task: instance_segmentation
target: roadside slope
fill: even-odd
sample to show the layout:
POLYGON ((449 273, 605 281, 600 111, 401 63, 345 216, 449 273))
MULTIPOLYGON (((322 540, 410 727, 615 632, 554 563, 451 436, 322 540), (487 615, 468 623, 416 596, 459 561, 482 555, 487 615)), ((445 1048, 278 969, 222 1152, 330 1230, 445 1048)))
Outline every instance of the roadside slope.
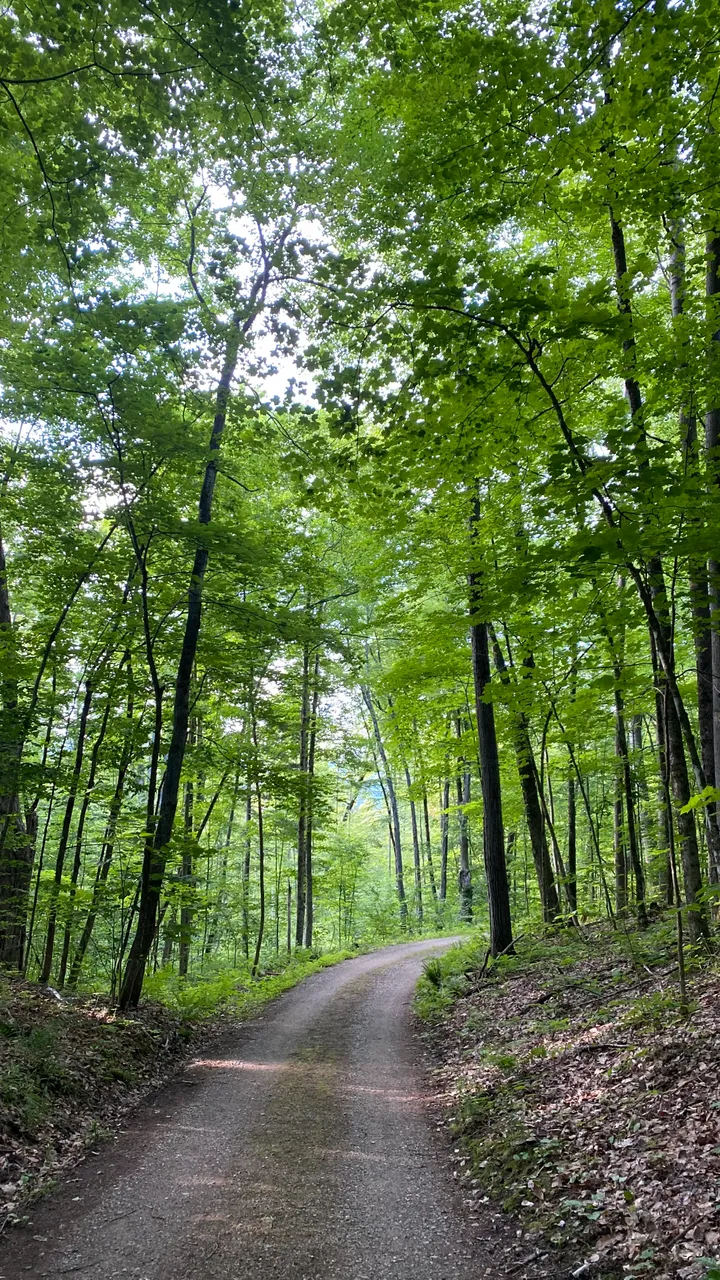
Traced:
POLYGON ((455 1165, 471 1196, 499 1205, 518 1216, 529 1237, 564 1259, 582 1280, 617 1280, 632 1276, 664 1280, 717 1280, 720 1257, 720 985, 716 967, 697 968, 689 976, 690 1007, 686 1016, 680 1005, 671 919, 643 934, 612 931, 604 926, 521 943, 517 958, 502 958, 490 973, 483 972, 481 946, 459 948, 432 967, 421 985, 417 1006, 426 1019, 426 1038, 436 1063, 435 1081, 444 1099, 444 1113, 459 1142, 455 1165))

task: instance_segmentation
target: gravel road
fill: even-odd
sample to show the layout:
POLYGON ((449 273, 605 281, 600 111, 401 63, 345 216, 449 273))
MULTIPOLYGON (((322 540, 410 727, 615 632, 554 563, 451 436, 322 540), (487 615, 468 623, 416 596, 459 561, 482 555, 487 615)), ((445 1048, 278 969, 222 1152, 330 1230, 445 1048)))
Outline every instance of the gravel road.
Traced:
MULTIPOLYGON (((234 1031, 212 1055, 198 1058, 133 1116, 117 1142, 86 1161, 69 1182, 34 1211, 31 1226, 11 1233, 0 1250, 0 1278, 86 1276, 94 1280, 246 1280, 277 1276, 287 1280, 473 1280, 505 1274, 511 1229, 469 1214, 451 1177, 446 1136, 437 1133, 428 1110, 410 1014, 410 1002, 423 960, 449 944, 420 942, 385 949, 323 971, 278 999, 259 1018, 234 1031)), ((525 1268, 513 1265, 513 1276, 521 1278, 525 1268)))

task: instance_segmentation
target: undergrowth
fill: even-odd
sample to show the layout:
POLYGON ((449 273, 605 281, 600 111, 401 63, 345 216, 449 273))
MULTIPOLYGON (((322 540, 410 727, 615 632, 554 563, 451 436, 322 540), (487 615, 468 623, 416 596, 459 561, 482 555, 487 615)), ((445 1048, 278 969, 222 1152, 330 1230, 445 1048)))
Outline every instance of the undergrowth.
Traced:
POLYGON ((359 949, 320 954, 306 950, 295 952, 289 960, 280 967, 269 965, 253 979, 247 967, 216 972, 191 978, 181 978, 169 968, 156 971, 146 979, 143 993, 145 999, 162 1003, 185 1019, 198 1020, 209 1019, 221 1014, 237 1019, 250 1017, 269 1002, 312 974, 359 954, 359 949))

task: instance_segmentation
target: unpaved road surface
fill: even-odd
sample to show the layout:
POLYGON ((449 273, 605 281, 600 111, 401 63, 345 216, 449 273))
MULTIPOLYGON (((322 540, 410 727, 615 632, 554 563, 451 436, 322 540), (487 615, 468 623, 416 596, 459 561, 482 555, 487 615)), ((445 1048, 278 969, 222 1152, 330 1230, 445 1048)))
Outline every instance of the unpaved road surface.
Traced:
POLYGON ((423 960, 446 945, 421 942, 391 948, 329 968, 278 999, 254 1022, 234 1031, 221 1048, 187 1066, 178 1078, 133 1115, 117 1143, 87 1161, 63 1187, 33 1212, 31 1226, 11 1233, 0 1249, 0 1278, 77 1276, 80 1280, 265 1280, 471 1280, 504 1274, 510 1230, 471 1222, 450 1174, 447 1139, 437 1133, 427 1108, 409 1006, 423 960))

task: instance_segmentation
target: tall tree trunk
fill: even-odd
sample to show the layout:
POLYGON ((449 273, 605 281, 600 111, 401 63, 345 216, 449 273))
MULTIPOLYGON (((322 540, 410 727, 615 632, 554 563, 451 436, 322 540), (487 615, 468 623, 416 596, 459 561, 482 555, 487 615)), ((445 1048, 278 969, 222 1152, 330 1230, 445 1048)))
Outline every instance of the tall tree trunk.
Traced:
POLYGON ((123 801, 126 777, 133 754, 132 729, 134 702, 134 695, 131 681, 126 713, 127 723, 126 737, 119 764, 115 789, 110 804, 100 857, 97 868, 89 911, 70 968, 68 985, 72 990, 76 987, 88 947, 90 943, 113 857, 118 823, 123 801))
MULTIPOLYGON (((663 663, 663 669, 658 673, 662 700, 667 762, 671 792, 675 803, 686 903, 690 909, 687 922, 691 942, 695 944, 709 938, 709 924, 706 909, 702 901, 702 877, 694 816, 692 812, 681 812, 690 800, 691 792, 683 739, 684 735, 680 720, 676 699, 672 696, 671 681, 674 677, 674 666, 668 670, 663 663)), ((667 638, 670 629, 668 608, 664 581, 657 570, 651 582, 656 612, 659 622, 659 630, 655 638, 656 651, 667 638)))
POLYGON ((46 985, 49 981, 52 969, 57 920, 57 911, 65 859, 76 798, 78 790, 84 755, 87 726, 93 691, 92 683, 88 679, 79 722, 74 764, 56 858, 54 879, 51 892, 44 952, 39 981, 46 985))
MULTIPOLYGON (((470 801, 471 778, 465 759, 460 748, 456 778, 457 805, 458 809, 459 860, 458 884, 460 921, 468 923, 472 920, 472 908, 473 892, 470 863, 468 818, 464 808, 470 801)), ((462 721, 459 716, 456 721, 456 731, 458 743, 461 744, 463 731, 462 721)))
POLYGON ((238 767, 235 774, 229 815, 225 838, 223 843, 221 861, 219 883, 215 904, 205 945, 205 955, 210 956, 214 950, 220 929, 221 920, 226 899, 227 885, 227 876, 229 853, 232 840, 239 789, 240 772, 238 767))
MULTIPOLYGON (((682 807, 688 803, 690 794, 683 742, 684 738, 690 751, 697 785, 702 790, 706 781, 687 712, 675 678, 672 631, 668 619, 666 587, 661 559, 656 554, 647 564, 650 588, 638 582, 637 570, 630 569, 642 599, 655 607, 647 616, 654 630, 656 647, 670 695, 665 704, 670 773, 675 800, 682 807), (688 785, 683 799, 680 794, 685 780, 688 785)), ((628 321, 623 347, 626 362, 625 389, 630 409, 631 421, 637 440, 641 472, 649 465, 642 395, 636 376, 636 361, 633 311, 628 286, 629 280, 624 232, 610 204, 609 211, 619 311, 628 321)), ((682 854, 687 901, 691 907, 689 927, 694 942, 708 934, 707 916, 697 897, 702 883, 693 816, 681 814, 678 822, 683 848, 682 854), (692 826, 684 821, 689 816, 692 826)), ((708 844, 711 864, 716 867, 720 858, 720 838, 716 814, 707 812, 708 844)), ((606 104, 611 101, 606 92, 606 104)))
POLYGON ((29 921, 25 943, 25 952, 22 970, 25 974, 29 966, 37 911, 42 872, 44 867, 44 859, 50 825, 54 811, 58 780, 67 743, 67 729, 53 773, 53 780, 46 810, 44 827, 39 856, 35 872, 35 883, 29 921))
POLYGON ((313 667, 312 686, 312 701, 309 726, 307 760, 307 812, 305 838, 305 864, 306 910, 304 944, 306 948, 312 947, 313 941, 314 913, 313 879, 313 794, 317 732, 317 722, 320 692, 319 683, 320 649, 317 648, 313 667))
MULTIPOLYGON (((106 733, 113 690, 108 691, 107 700, 100 727, 91 754, 89 773, 76 831, 75 840, 75 851, 71 872, 66 923, 58 975, 58 984, 61 989, 65 982, 73 924, 74 904, 82 862, 82 855, 84 828, 96 778, 99 755, 106 733)), ((127 656, 123 655, 118 676, 127 656)))
POLYGON ((412 795, 412 781, 408 764, 403 762, 410 808, 413 849, 414 882, 415 894, 415 907, 418 923, 421 929, 423 925, 422 872, 420 841, 420 835, 418 826, 416 805, 412 795))
POLYGON ((661 674, 659 670, 654 641, 651 635, 651 645, 656 713, 655 720, 656 725, 658 780, 657 803, 658 896, 661 907, 673 905, 674 898, 673 881, 670 857, 670 848, 674 819, 674 815, 668 804, 670 794, 669 767, 666 745, 667 735, 665 724, 665 704, 661 674))
POLYGON ((299 758, 299 779, 300 783, 298 821, 296 901, 296 947, 302 947, 305 932, 306 910, 306 832, 308 797, 307 793, 308 781, 308 737, 310 710, 310 644, 306 641, 303 651, 303 668, 301 692, 300 743, 299 758))
POLYGON ((621 773, 621 754, 616 725, 615 741, 616 773, 614 781, 613 820, 613 839, 615 886, 615 909, 618 916, 623 915, 627 909, 628 893, 628 881, 627 858, 623 820, 623 793, 621 773))
POLYGON ((245 837, 242 868, 242 944, 244 959, 249 962, 250 932, 249 905, 252 844, 250 834, 250 824, 252 820, 252 783, 250 765, 249 760, 246 772, 245 807, 245 837))
MULTIPOLYGON (((713 771, 714 785, 720 786, 720 552, 710 558, 707 565, 710 614, 711 688, 713 735, 713 771)), ((716 378, 720 355, 720 232, 714 231, 708 236, 706 265, 706 292, 708 311, 713 330, 710 352, 710 376, 716 378)), ((710 482, 716 489, 720 482, 720 405, 714 403, 705 414, 705 451, 710 482)), ((715 810, 720 813, 720 805, 715 810)))
MULTIPOLYGON (((209 558, 209 545, 202 536, 197 542, 188 591, 185 628, 176 677, 171 736, 166 757, 165 774, 157 823, 144 852, 136 932, 128 956, 119 999, 121 1009, 136 1006, 140 998, 146 964, 154 938, 168 848, 173 832, 186 745, 190 710, 190 691, 201 626, 204 581, 209 558)), ((267 285, 267 270, 262 283, 255 282, 250 313, 244 324, 237 313, 233 318, 226 343, 224 363, 216 395, 215 413, 198 509, 198 524, 205 527, 210 524, 220 448, 225 426, 232 381, 237 365, 241 340, 258 312, 252 308, 267 285)))
MULTIPOLYGON (((486 699, 490 691, 491 676, 489 654, 488 623, 481 615, 482 606, 479 571, 473 567, 468 576, 471 632, 472 664, 481 769, 481 783, 483 799, 483 844, 490 923, 490 942, 493 956, 512 951, 513 946, 508 877, 505 859, 500 770, 493 702, 486 699)), ((472 542, 480 516, 479 499, 474 496, 471 521, 472 542)))
MULTIPOLYGON (((701 757, 706 783, 714 786, 715 773, 713 707, 713 669, 708 570, 701 562, 691 559, 689 567, 689 582, 693 635, 696 661, 698 724, 701 757)), ((683 314, 686 290, 686 255, 682 223, 679 218, 674 218, 669 227, 671 244, 670 277, 672 315, 675 320, 683 314)), ((697 421, 692 402, 692 393, 688 392, 688 402, 681 407, 679 421, 686 472, 698 473, 697 421)), ((718 882, 719 869, 715 859, 709 858, 710 881, 718 882)), ((682 368, 687 369, 687 358, 682 358, 682 368)))
POLYGON ((4 543, 0 535, 0 658, 6 674, 0 682, 1 711, 0 716, 0 906, 0 963, 22 970, 25 946, 25 932, 34 854, 33 831, 28 829, 24 820, 19 789, 23 736, 18 709, 18 699, 16 639, 10 604, 4 543))
MULTIPOLYGON (((560 905, 552 868, 536 780, 536 770, 527 717, 523 712, 512 713, 512 733, 527 825, 540 896, 544 922, 551 925, 560 915, 560 905)), ((490 628, 495 666, 503 684, 510 686, 511 680, 509 669, 494 629, 490 628)))
MULTIPOLYGON (((627 904, 628 853, 635 880, 636 903, 638 926, 642 929, 648 926, 645 879, 638 837, 634 790, 628 743, 624 701, 622 690, 624 638, 622 631, 618 642, 615 638, 603 613, 603 621, 613 664, 615 715, 615 750, 619 765, 621 811, 617 815, 617 790, 615 799, 616 809, 616 841, 616 882, 619 891, 617 910, 619 915, 627 904), (623 794, 626 820, 625 832, 626 840, 622 836, 622 806, 623 794), (620 906, 620 896, 623 900, 623 907, 620 906)), ((618 588, 621 593, 625 587, 625 580, 621 575, 618 579, 618 588)))
POLYGON ((252 726, 252 738, 255 751, 255 787, 257 810, 258 835, 259 873, 259 892, 260 906, 258 928, 253 962, 251 972, 252 978, 257 976, 264 934, 266 910, 265 893, 265 858, 264 825, 262 799, 259 771, 260 760, 258 746, 257 725, 255 717, 254 704, 251 708, 252 726))
POLYGON ((434 904, 437 900, 437 890, 432 852, 432 841, 427 789, 423 781, 423 792, 422 799, 427 862, 431 893, 434 904))
POLYGON ((571 774, 567 781, 567 822, 568 832, 567 879, 566 890, 570 912, 573 917, 577 916, 578 905, 577 890, 577 820, 575 779, 571 774))
POLYGON ((193 852, 190 846, 194 833, 194 786, 192 780, 186 780, 184 787, 184 823, 185 845, 182 856, 181 875, 180 930, 178 944, 178 971, 180 977, 187 977, 189 964, 193 918, 193 912, 190 900, 195 870, 193 852))
POLYGON ((404 928, 407 924, 408 913, 404 882, 400 821, 396 794, 388 760, 382 738, 374 702, 369 686, 363 685, 361 689, 362 695, 370 716, 378 755, 384 776, 384 786, 391 818, 391 833, 394 850, 396 888, 399 902, 401 923, 404 928))
POLYGON ((445 903, 447 895, 447 879, 449 830, 450 780, 446 778, 444 782, 441 800, 440 831, 441 840, 440 859, 440 879, 439 900, 445 903))
POLYGON ((623 698, 616 684, 617 743, 620 752, 627 827, 627 842, 635 883, 636 904, 638 927, 642 929, 647 928, 648 922, 646 900, 645 876, 638 836, 637 819, 631 766, 629 756, 623 698))

